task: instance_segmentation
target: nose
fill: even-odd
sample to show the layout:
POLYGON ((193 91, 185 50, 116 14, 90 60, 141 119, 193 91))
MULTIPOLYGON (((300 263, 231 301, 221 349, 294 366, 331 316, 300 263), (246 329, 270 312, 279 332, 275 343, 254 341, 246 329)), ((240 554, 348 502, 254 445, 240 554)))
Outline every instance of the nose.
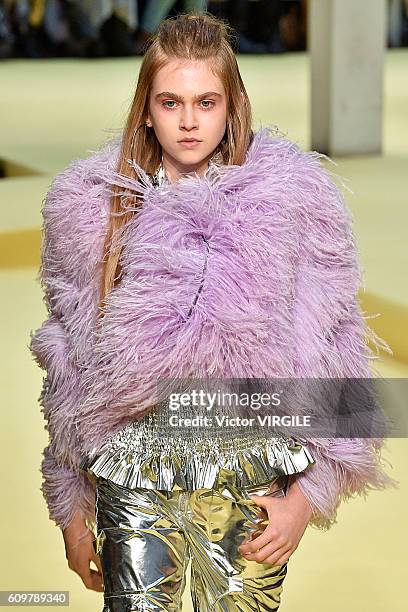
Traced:
POLYGON ((180 127, 189 130, 196 128, 198 124, 196 116, 193 108, 186 106, 183 111, 180 120, 180 127))

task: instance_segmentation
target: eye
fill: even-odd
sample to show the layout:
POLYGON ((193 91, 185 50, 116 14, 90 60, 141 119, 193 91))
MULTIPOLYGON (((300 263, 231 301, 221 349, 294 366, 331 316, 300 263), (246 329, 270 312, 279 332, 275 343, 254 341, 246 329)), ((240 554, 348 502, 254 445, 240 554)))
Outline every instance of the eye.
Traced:
POLYGON ((173 100, 166 100, 168 101, 164 101, 163 104, 164 107, 170 109, 174 108, 174 106, 168 107, 170 106, 166 106, 168 103, 173 104, 175 104, 175 101, 173 100))
POLYGON ((203 100, 202 103, 208 103, 211 105, 209 106, 204 106, 205 110, 208 110, 212 108, 215 104, 215 102, 211 100, 203 100))

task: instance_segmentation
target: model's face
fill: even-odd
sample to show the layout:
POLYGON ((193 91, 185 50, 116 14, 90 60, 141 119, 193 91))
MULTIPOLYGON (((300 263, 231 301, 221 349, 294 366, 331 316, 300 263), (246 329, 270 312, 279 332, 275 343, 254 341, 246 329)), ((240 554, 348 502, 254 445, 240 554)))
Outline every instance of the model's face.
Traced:
POLYGON ((156 136, 162 147, 165 168, 172 181, 178 179, 183 173, 195 171, 201 175, 208 166, 208 161, 223 137, 226 128, 227 112, 226 94, 221 80, 211 70, 210 61, 184 61, 173 59, 155 75, 149 100, 148 124, 154 129, 156 136), (187 138, 199 140, 193 146, 184 144, 182 140, 187 138))

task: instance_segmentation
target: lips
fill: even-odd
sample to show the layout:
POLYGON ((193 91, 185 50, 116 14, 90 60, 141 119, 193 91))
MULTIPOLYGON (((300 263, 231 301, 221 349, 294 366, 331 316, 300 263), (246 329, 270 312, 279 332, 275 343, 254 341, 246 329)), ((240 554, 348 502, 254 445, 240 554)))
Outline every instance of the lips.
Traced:
POLYGON ((183 146, 185 150, 186 149, 193 149, 197 148, 199 144, 201 144, 202 141, 195 139, 191 140, 185 140, 179 141, 179 144, 183 146))
POLYGON ((201 142, 200 140, 196 139, 184 139, 179 142, 201 142))

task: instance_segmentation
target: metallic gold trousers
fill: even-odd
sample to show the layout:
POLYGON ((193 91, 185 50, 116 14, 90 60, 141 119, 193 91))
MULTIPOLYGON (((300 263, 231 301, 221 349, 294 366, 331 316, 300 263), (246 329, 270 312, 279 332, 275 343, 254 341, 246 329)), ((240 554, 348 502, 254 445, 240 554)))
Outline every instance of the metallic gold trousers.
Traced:
POLYGON ((95 550, 101 557, 104 583, 104 606, 102 612, 130 612, 136 610, 182 610, 182 597, 186 581, 186 568, 191 558, 191 596, 194 610, 199 612, 238 611, 275 611, 279 608, 283 582, 287 572, 287 563, 275 566, 247 560, 238 550, 238 546, 263 530, 269 522, 266 513, 248 495, 253 492, 259 495, 285 495, 289 476, 282 475, 266 485, 242 489, 227 485, 222 489, 200 489, 193 491, 162 491, 144 488, 132 489, 121 486, 101 477, 97 480, 96 497, 97 536, 94 542, 95 550))

